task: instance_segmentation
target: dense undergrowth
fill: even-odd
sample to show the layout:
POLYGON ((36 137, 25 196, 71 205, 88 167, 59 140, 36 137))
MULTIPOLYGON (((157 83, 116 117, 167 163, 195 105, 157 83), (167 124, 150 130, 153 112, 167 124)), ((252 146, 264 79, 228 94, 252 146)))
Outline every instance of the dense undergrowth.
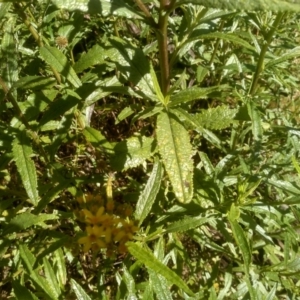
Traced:
POLYGON ((300 267, 299 244, 300 216, 300 172, 299 155, 300 145, 299 66, 300 46, 299 1, 176 1, 40 0, 0 2, 1 49, 0 96, 0 279, 1 299, 287 299, 300 299, 300 267))

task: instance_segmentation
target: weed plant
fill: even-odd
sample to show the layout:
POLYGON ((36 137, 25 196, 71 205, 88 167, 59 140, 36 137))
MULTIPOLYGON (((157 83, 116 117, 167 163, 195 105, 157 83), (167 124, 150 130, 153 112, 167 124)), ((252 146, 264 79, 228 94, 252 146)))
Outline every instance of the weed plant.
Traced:
POLYGON ((264 299, 293 300, 300 299, 300 253, 299 249, 300 211, 300 112, 299 67, 300 45, 299 0, 257 0, 253 1, 175 0, 35 0, 29 1, 0 1, 0 279, 1 299, 33 300, 94 299, 211 299, 264 299))

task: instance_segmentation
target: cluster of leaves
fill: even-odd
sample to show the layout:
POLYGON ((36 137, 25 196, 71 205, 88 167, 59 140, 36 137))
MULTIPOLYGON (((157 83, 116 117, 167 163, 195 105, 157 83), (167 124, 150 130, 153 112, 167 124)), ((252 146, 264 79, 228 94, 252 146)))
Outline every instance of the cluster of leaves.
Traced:
MULTIPOLYGON (((300 9, 300 1, 259 0, 251 1, 180 0, 176 1, 40 0, 22 2, 10 1, 0 2, 1 49, 0 106, 0 275, 1 297, 11 299, 75 299, 118 299, 298 299, 300 287, 299 227, 300 223, 299 108, 299 22, 297 13, 300 9), (86 255, 77 245, 77 239, 84 229, 76 217, 78 194, 103 194, 106 176, 114 171, 115 206, 133 205, 135 218, 139 224, 136 241, 126 243, 130 255, 121 254, 112 260, 106 251, 86 255)), ((83 210, 84 221, 94 226, 87 229, 88 235, 79 240, 88 248, 106 248, 113 234, 100 230, 97 221, 103 221, 104 206, 98 203, 99 207, 83 210)), ((113 227, 121 233, 120 226, 131 225, 120 250, 136 229, 133 224, 124 222, 113 227)), ((115 233, 112 248, 123 238, 115 233)), ((112 212, 112 203, 106 203, 106 210, 112 212)))

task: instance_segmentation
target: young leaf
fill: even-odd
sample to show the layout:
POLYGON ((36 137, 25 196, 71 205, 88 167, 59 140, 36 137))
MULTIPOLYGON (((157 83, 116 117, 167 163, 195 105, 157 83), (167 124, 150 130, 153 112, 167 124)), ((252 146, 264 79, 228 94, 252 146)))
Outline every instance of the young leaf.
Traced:
POLYGON ((82 12, 93 14, 102 14, 102 16, 106 16, 115 15, 121 17, 140 19, 141 17, 132 7, 122 0, 115 1, 107 0, 99 0, 95 1, 87 0, 51 0, 55 5, 61 9, 72 11, 78 10, 82 12))
POLYGON ((104 54, 105 50, 97 44, 93 46, 87 53, 80 57, 80 59, 75 63, 73 67, 76 73, 79 73, 86 69, 91 67, 97 64, 100 64, 104 62, 105 56, 104 54))
POLYGON ((13 232, 17 232, 28 228, 34 225, 38 225, 45 226, 44 221, 48 220, 52 220, 57 218, 57 216, 50 214, 43 214, 35 215, 28 212, 24 212, 24 213, 18 215, 11 219, 8 226, 6 230, 4 230, 4 234, 12 233, 13 232))
POLYGON ((25 189, 31 201, 35 206, 38 204, 39 198, 37 187, 37 178, 36 171, 34 163, 30 157, 33 153, 31 146, 31 141, 27 136, 25 131, 23 131, 18 134, 13 142, 13 153, 17 168, 22 180, 25 189))
POLYGON ((206 99, 210 93, 217 91, 223 90, 229 87, 226 85, 220 85, 222 86, 217 86, 205 88, 194 87, 188 88, 179 92, 175 94, 170 97, 169 107, 173 107, 180 104, 189 102, 189 101, 206 99))
POLYGON ((132 242, 129 242, 126 244, 130 253, 144 264, 155 272, 159 274, 169 281, 171 283, 176 285, 189 295, 193 297, 194 294, 189 288, 183 279, 182 279, 174 272, 161 262, 149 251, 143 248, 132 242))
POLYGON ((135 47, 131 44, 119 38, 115 38, 110 40, 112 47, 118 50, 118 55, 114 55, 113 57, 109 57, 116 65, 117 68, 121 73, 134 87, 138 92, 142 94, 149 99, 156 102, 157 100, 150 73, 150 65, 149 61, 146 57, 141 49, 135 47))
POLYGON ((210 218, 206 218, 202 216, 198 216, 196 217, 187 217, 182 220, 175 222, 171 224, 167 227, 166 232, 181 232, 193 229, 194 228, 198 227, 208 222, 210 218))
POLYGON ((263 132, 260 115, 258 109, 252 101, 250 101, 247 105, 249 115, 252 121, 252 129, 253 137, 255 141, 260 141, 262 138, 263 132))
POLYGON ((238 247, 240 248, 243 258, 244 262, 244 266, 247 273, 249 273, 249 269, 251 262, 251 250, 248 242, 244 232, 240 225, 239 224, 236 218, 235 218, 230 215, 228 215, 228 219, 231 225, 231 228, 238 247))
POLYGON ((113 147, 102 134, 101 132, 93 128, 89 127, 85 127, 85 128, 83 131, 83 133, 87 141, 91 143, 96 149, 101 149, 103 148, 109 152, 111 151, 111 152, 113 151, 113 147))
POLYGON ((125 170, 129 168, 133 168, 143 163, 146 159, 150 158, 152 154, 154 149, 153 138, 147 137, 132 137, 128 139, 117 144, 114 149, 115 153, 111 160, 111 164, 114 169, 119 170, 125 170))
POLYGON ((38 76, 25 76, 18 80, 13 86, 13 88, 28 89, 47 89, 47 88, 51 89, 55 83, 55 81, 53 78, 38 76))
POLYGON ((126 107, 119 113, 115 122, 115 125, 119 124, 122 121, 134 113, 134 111, 131 106, 127 106, 129 107, 126 107))
POLYGON ((135 282, 134 278, 132 276, 129 272, 125 265, 123 265, 123 279, 126 285, 128 293, 128 299, 137 299, 136 293, 135 282))
POLYGON ((71 279, 71 286, 76 295, 78 300, 91 300, 91 299, 81 286, 73 279, 71 279))
POLYGON ((164 164, 173 188, 175 195, 180 202, 186 203, 190 202, 193 196, 193 164, 192 157, 193 153, 188 132, 176 117, 175 115, 163 111, 158 115, 157 122, 157 128, 156 132, 159 149, 164 164))
POLYGON ((153 291, 154 291, 158 300, 173 300, 172 295, 169 289, 169 285, 166 279, 162 276, 158 274, 150 269, 149 272, 150 281, 152 282, 153 291))
POLYGON ((29 289, 23 286, 17 281, 13 281, 12 286, 13 286, 13 290, 17 300, 24 300, 22 299, 31 300, 38 300, 38 298, 28 290, 29 289))
POLYGON ((147 216, 151 210, 151 208, 156 198, 156 196, 159 190, 163 174, 163 171, 161 163, 159 161, 154 164, 152 172, 147 182, 146 186, 143 190, 139 198, 136 206, 135 217, 139 221, 139 225, 141 225, 143 221, 147 216))
POLYGON ((299 56, 300 56, 300 47, 298 46, 293 49, 285 53, 281 56, 277 58, 271 60, 267 63, 265 65, 265 70, 267 70, 267 69, 283 62, 290 59, 294 59, 299 56))
POLYGON ((23 261, 25 269, 30 277, 37 286, 42 289, 50 299, 57 300, 57 298, 54 292, 49 285, 49 284, 46 279, 39 275, 38 271, 33 270, 33 266, 35 262, 35 258, 34 256, 29 250, 26 245, 20 245, 19 247, 20 255, 23 261))
POLYGON ((81 82, 79 78, 77 76, 74 70, 71 66, 66 57, 61 51, 56 48, 46 45, 40 48, 40 53, 43 59, 51 66, 59 72, 76 88, 80 86, 81 86, 81 82))
POLYGON ((229 127, 234 121, 234 117, 237 111, 236 109, 231 109, 227 106, 219 106, 215 108, 210 108, 199 113, 193 116, 195 125, 196 124, 198 124, 198 127, 201 127, 212 130, 220 130, 229 127))
POLYGON ((59 285, 53 269, 51 265, 46 257, 43 258, 43 263, 45 274, 46 279, 54 295, 55 295, 58 299, 61 293, 59 285))
MULTIPOLYGON (((18 79, 18 57, 16 51, 16 41, 14 37, 15 24, 16 20, 15 16, 11 16, 7 18, 3 25, 2 31, 1 48, 1 54, 0 59, 1 65, 1 76, 4 81, 10 89, 18 79), (3 65, 5 66, 3 69, 3 65)), ((14 97, 16 98, 16 93, 14 93, 14 97)))
POLYGON ((230 10, 245 10, 252 11, 256 10, 269 11, 300 11, 300 0, 284 0, 286 1, 278 0, 258 0, 254 1, 234 0, 223 1, 211 0, 179 0, 176 4, 176 6, 180 6, 183 4, 190 4, 190 3, 198 5, 202 5, 210 8, 214 8, 230 10))
POLYGON ((162 93, 158 82, 156 74, 153 68, 152 64, 150 64, 150 73, 152 80, 155 92, 158 99, 163 105, 165 105, 168 103, 165 103, 165 98, 162 93))
POLYGON ((0 18, 1 20, 4 15, 5 17, 5 15, 8 11, 11 5, 11 3, 0 3, 0 18))

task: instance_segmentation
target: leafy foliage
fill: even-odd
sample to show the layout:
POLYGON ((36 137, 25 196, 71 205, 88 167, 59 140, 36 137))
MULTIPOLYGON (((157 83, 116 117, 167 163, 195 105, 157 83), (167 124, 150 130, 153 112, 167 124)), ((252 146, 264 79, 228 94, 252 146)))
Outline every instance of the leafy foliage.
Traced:
POLYGON ((185 0, 175 1, 42 0, 38 1, 6 1, 0 3, 1 40, 0 45, 0 264, 1 299, 139 299, 298 299, 300 292, 299 261, 300 179, 299 152, 300 148, 299 111, 299 1, 217 1, 185 0))

